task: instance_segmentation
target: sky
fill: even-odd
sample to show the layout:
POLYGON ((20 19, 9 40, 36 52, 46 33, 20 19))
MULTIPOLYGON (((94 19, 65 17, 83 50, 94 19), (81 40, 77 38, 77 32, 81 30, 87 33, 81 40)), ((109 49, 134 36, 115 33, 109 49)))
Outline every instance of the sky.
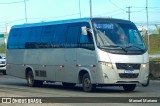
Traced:
MULTIPOLYGON (((13 0, 0 0, 0 32, 6 31, 5 30, 7 25, 8 26, 9 26, 26 23, 26 17, 27 19, 27 23, 32 23, 47 21, 52 21, 70 19, 80 18, 86 17, 90 17, 90 12, 89 1, 91 0, 24 0, 13 0), (25 10, 25 4, 26 2, 26 13, 25 10)), ((146 2, 147 0, 92 0, 92 16, 95 17, 107 17, 124 19, 128 20, 128 8, 126 7, 130 7, 130 20, 136 24, 139 25, 146 25, 147 20, 146 16, 146 2)), ((149 25, 159 24, 160 26, 160 0, 148 0, 148 16, 149 25)))

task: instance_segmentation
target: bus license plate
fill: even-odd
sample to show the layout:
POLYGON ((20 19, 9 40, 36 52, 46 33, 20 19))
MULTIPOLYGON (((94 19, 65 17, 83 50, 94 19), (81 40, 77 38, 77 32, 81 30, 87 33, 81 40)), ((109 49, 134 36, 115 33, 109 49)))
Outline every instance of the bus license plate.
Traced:
POLYGON ((124 73, 133 73, 133 70, 124 70, 124 73))

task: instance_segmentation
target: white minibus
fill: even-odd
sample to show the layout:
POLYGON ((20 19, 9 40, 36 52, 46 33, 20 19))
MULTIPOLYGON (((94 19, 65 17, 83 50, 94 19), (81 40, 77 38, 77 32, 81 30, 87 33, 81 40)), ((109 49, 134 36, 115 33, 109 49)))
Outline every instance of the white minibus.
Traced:
POLYGON ((101 86, 122 86, 125 91, 133 91, 136 87, 137 84, 147 84, 149 77, 149 62, 147 49, 144 43, 143 39, 138 30, 133 22, 126 20, 117 19, 109 18, 82 18, 78 19, 75 19, 59 21, 36 23, 30 24, 16 25, 11 28, 8 39, 7 46, 6 61, 7 59, 7 74, 21 78, 27 79, 28 86, 41 86, 44 82, 61 82, 65 86, 74 86, 77 84, 82 84, 83 90, 87 92, 93 91, 96 87, 101 86))

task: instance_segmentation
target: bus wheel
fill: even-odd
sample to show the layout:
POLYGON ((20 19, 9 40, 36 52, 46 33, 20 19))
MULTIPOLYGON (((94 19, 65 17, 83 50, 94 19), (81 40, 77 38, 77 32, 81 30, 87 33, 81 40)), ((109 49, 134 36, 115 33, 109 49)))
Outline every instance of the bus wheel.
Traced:
POLYGON ((31 87, 42 86, 43 85, 43 81, 40 81, 34 80, 34 76, 32 71, 29 71, 27 74, 27 83, 29 87, 31 87))
POLYGON ((133 91, 134 91, 135 87, 136 89, 136 84, 125 84, 127 85, 123 85, 123 89, 128 92, 133 91))
POLYGON ((83 90, 86 92, 91 92, 95 90, 96 86, 96 85, 91 83, 90 77, 88 73, 87 73, 83 75, 82 82, 83 90))
POLYGON ((63 86, 66 87, 73 87, 77 84, 73 83, 70 83, 62 82, 63 86))
POLYGON ((147 87, 149 85, 150 81, 149 77, 146 84, 142 84, 143 87, 147 87))

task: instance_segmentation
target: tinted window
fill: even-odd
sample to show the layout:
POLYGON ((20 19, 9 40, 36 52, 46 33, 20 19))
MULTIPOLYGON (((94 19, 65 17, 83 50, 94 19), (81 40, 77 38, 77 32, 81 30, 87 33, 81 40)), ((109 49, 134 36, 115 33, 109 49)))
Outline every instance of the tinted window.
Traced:
POLYGON ((78 38, 80 31, 80 26, 71 26, 73 27, 68 27, 68 30, 66 43, 69 44, 77 44, 78 42, 78 38))
MULTIPOLYGON (((82 35, 81 33, 80 39, 80 43, 83 44, 89 44, 93 43, 92 35, 88 30, 87 34, 88 33, 87 35, 82 35)), ((81 27, 82 26, 84 26, 88 28, 89 30, 90 28, 90 27, 89 23, 82 23, 81 27)))
POLYGON ((11 29, 11 31, 9 35, 8 42, 7 46, 8 44, 8 48, 18 48, 18 44, 19 34, 20 30, 18 29, 11 29))
POLYGON ((25 48, 25 46, 26 42, 30 42, 29 39, 29 37, 31 33, 31 28, 22 28, 20 33, 19 44, 19 48, 25 48))
POLYGON ((54 41, 53 40, 54 44, 64 44, 65 42, 66 34, 67 30, 67 26, 65 25, 57 25, 55 28, 54 41))
POLYGON ((87 33, 89 34, 85 35, 82 35, 81 33, 80 40, 80 48, 86 48, 84 49, 94 50, 95 49, 93 41, 92 33, 88 31, 87 33))
POLYGON ((42 27, 32 27, 31 30, 31 32, 29 36, 28 41, 25 42, 25 48, 39 48, 40 46, 39 47, 41 35, 42 29, 42 27))
POLYGON ((45 26, 44 25, 42 34, 41 38, 41 42, 44 43, 51 43, 53 40, 53 34, 54 34, 53 30, 53 26, 45 26))
POLYGON ((80 39, 80 43, 89 43, 89 40, 87 35, 81 35, 80 39))
POLYGON ((39 43, 40 41, 42 29, 42 27, 33 27, 30 35, 32 36, 29 36, 29 42, 34 42, 39 43))
POLYGON ((87 35, 82 35, 81 33, 80 42, 80 43, 85 44, 93 44, 93 40, 92 35, 88 30, 87 34, 88 33, 87 35))

